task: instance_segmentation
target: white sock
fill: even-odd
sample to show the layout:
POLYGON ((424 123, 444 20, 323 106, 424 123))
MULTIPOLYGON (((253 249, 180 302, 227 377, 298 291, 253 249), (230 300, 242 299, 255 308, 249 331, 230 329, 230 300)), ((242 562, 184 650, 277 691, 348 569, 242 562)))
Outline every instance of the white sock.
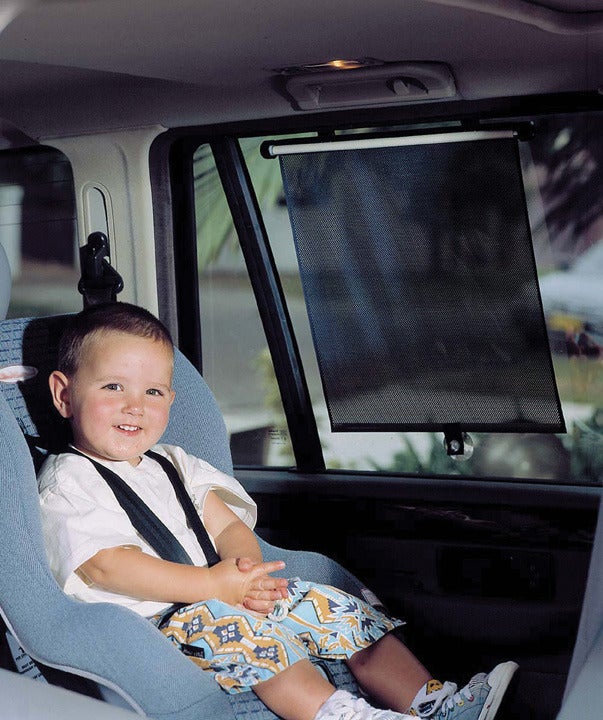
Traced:
POLYGON ((355 700, 355 696, 344 690, 336 690, 320 707, 313 720, 327 720, 334 715, 338 707, 347 700, 349 702, 355 700))

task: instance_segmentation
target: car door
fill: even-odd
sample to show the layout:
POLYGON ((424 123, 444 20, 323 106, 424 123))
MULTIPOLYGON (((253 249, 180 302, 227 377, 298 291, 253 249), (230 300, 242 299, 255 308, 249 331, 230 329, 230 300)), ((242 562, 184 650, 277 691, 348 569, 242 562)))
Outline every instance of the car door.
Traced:
MULTIPOLYGON (((601 471, 601 365, 597 355, 568 355, 571 337, 560 346, 549 327, 555 383, 561 402, 568 433, 472 433, 473 456, 464 460, 447 455, 439 428, 420 432, 375 431, 333 432, 293 238, 280 176, 258 152, 266 135, 234 141, 217 133, 186 140, 187 181, 194 190, 195 231, 180 236, 183 249, 199 268, 198 327, 182 262, 174 284, 181 288, 180 335, 219 399, 229 428, 237 475, 259 504, 258 532, 272 543, 328 553, 361 578, 389 610, 407 621, 404 638, 435 675, 464 684, 469 676, 508 658, 518 662, 521 669, 508 717, 552 719, 560 706, 580 613, 600 495, 601 471)), ((585 117, 540 118, 540 131, 520 151, 537 273, 544 277, 567 246, 555 237, 561 225, 553 176, 564 163, 554 142, 569 128, 579 138, 585 117)), ((585 217, 562 221, 582 228, 574 239, 578 245, 595 230, 585 217)), ((573 152, 601 152, 589 133, 573 152)), ((348 337, 350 355, 354 356, 353 337, 348 337)))

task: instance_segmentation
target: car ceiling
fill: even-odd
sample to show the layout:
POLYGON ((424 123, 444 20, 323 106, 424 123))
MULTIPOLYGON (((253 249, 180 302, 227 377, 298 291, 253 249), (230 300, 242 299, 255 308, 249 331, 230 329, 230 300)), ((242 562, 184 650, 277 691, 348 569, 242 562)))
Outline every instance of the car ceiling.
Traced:
POLYGON ((433 61, 447 63, 455 79, 458 101, 577 91, 596 93, 603 84, 603 0, 550 0, 538 3, 525 0, 375 0, 364 3, 355 0, 85 0, 0 0, 0 129, 6 147, 21 131, 34 139, 153 124, 172 127, 304 114, 293 106, 283 87, 282 68, 326 61, 335 58, 373 58, 387 63, 433 61))

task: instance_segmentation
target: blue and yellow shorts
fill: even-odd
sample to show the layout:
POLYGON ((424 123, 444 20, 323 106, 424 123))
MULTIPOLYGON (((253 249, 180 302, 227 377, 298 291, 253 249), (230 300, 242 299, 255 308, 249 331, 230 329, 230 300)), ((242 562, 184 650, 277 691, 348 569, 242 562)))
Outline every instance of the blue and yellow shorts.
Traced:
POLYGON ((289 581, 289 598, 279 603, 280 618, 270 619, 216 600, 205 601, 186 606, 173 613, 167 621, 160 616, 152 619, 162 632, 201 668, 213 671, 220 686, 229 693, 243 692, 269 679, 298 661, 311 658, 330 659, 347 659, 358 651, 371 645, 403 622, 389 617, 362 600, 332 587, 293 579, 289 581))

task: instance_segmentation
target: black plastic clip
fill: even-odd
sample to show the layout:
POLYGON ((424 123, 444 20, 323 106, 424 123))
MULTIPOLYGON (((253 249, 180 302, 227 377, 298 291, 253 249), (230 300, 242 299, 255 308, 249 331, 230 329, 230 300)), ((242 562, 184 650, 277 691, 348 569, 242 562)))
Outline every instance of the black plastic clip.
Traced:
POLYGON ((444 442, 447 454, 450 456, 454 456, 463 455, 465 451, 465 435, 458 424, 449 424, 444 426, 444 442))
POLYGON ((80 255, 81 277, 78 283, 78 290, 83 296, 85 307, 105 302, 114 302, 118 293, 123 289, 123 280, 117 271, 109 263, 109 244, 107 236, 100 232, 95 232, 89 235, 86 245, 80 247, 80 255))

